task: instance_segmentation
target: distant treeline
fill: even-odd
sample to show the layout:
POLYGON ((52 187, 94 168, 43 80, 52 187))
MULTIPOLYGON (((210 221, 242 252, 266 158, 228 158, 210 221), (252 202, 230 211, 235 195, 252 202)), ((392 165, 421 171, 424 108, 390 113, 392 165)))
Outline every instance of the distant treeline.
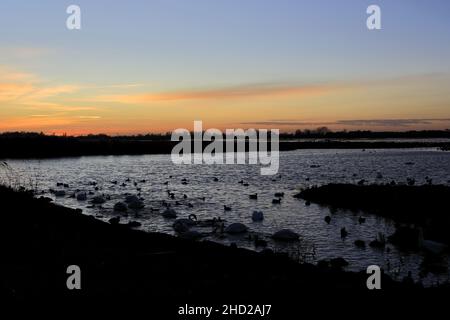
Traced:
MULTIPOLYGON (((363 130, 349 131, 345 130, 341 131, 333 131, 325 127, 314 129, 297 130, 294 132, 281 132, 279 136, 281 140, 286 139, 349 139, 386 139, 391 138, 396 139, 407 138, 411 139, 440 138, 450 138, 450 129, 443 130, 401 131, 403 132, 391 131, 377 131, 363 130)), ((171 132, 163 133, 152 133, 132 135, 116 135, 112 136, 104 134, 92 134, 79 136, 55 135, 47 135, 43 133, 29 132, 6 132, 0 134, 0 139, 46 139, 51 140, 60 139, 71 139, 75 138, 79 140, 146 140, 159 141, 170 140, 171 136, 171 132)))
POLYGON ((170 140, 172 134, 168 133, 154 133, 134 135, 119 135, 111 136, 104 134, 92 134, 76 136, 62 135, 50 135, 42 133, 30 132, 6 132, 4 133, 0 133, 0 140, 5 139, 35 139, 53 141, 59 140, 63 141, 80 140, 97 140, 95 141, 104 140, 152 140, 157 141, 166 140, 170 140))
POLYGON ((402 132, 388 131, 363 131, 359 130, 355 131, 332 131, 325 127, 324 127, 313 130, 298 130, 292 133, 280 133, 280 139, 290 139, 313 138, 345 139, 381 139, 394 138, 392 139, 408 138, 412 139, 417 138, 450 138, 450 129, 442 130, 407 131, 402 132))
MULTIPOLYGON (((0 158, 40 158, 94 155, 127 155, 150 154, 169 154, 177 143, 170 140, 170 134, 153 134, 126 136, 90 135, 82 136, 66 136, 46 135, 42 133, 17 132, 0 133, 0 158)), ((426 142, 396 141, 362 141, 357 139, 418 138, 450 138, 450 131, 420 131, 398 132, 345 131, 335 132, 322 130, 305 130, 290 134, 286 133, 280 134, 280 142, 279 147, 280 151, 285 151, 299 149, 342 149, 389 148, 438 147, 448 151, 449 144, 445 142, 430 141, 426 142), (294 139, 307 139, 311 141, 299 141, 294 139)), ((203 147, 210 143, 204 142, 203 147)))
MULTIPOLYGON (((112 155, 165 153, 169 153, 175 143, 166 138, 152 139, 139 137, 113 137, 105 135, 71 136, 65 136, 47 135, 40 133, 29 133, 15 132, 0 134, 0 158, 39 158, 62 157, 93 155, 112 155)), ((157 137, 156 134, 151 136, 157 137)))

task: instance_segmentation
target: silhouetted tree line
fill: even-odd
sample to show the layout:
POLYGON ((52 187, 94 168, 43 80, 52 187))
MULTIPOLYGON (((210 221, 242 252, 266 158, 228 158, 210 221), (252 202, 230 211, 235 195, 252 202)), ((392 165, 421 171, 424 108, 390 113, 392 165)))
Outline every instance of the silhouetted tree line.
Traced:
MULTIPOLYGON (((279 136, 282 139, 317 138, 353 139, 368 138, 366 139, 397 138, 450 138, 450 129, 442 130, 424 130, 418 131, 414 130, 408 131, 379 131, 361 130, 349 131, 345 130, 339 131, 333 131, 326 127, 320 127, 315 129, 296 130, 295 132, 281 132, 279 136)), ((170 140, 171 136, 171 132, 163 133, 152 133, 132 135, 117 135, 111 136, 104 134, 91 134, 79 136, 55 135, 48 135, 43 133, 29 132, 6 132, 0 134, 0 139, 40 139, 52 141, 59 140, 70 140, 74 139, 81 140, 149 140, 153 141, 170 140)))
POLYGON ((0 133, 0 139, 36 139, 53 141, 58 140, 65 140, 67 141, 75 139, 80 140, 151 140, 155 141, 162 140, 170 140, 171 133, 155 133, 132 135, 123 135, 111 136, 104 134, 92 134, 76 136, 60 135, 50 135, 42 133, 30 132, 7 132, 3 133, 0 133))
POLYGON ((443 130, 403 131, 404 132, 388 131, 375 131, 365 130, 349 131, 345 130, 341 131, 333 131, 324 126, 313 130, 309 129, 301 130, 297 130, 292 133, 280 133, 280 139, 317 138, 344 139, 359 139, 363 138, 370 139, 395 138, 450 138, 450 129, 443 130))
MULTIPOLYGON (((169 154, 178 141, 171 141, 171 133, 121 136, 110 136, 103 134, 79 136, 60 136, 29 132, 9 132, 0 134, 0 158, 37 158, 83 156, 88 155, 129 155, 152 154, 169 154)), ((450 131, 418 131, 396 132, 346 131, 333 132, 324 127, 316 130, 299 130, 293 133, 280 133, 279 151, 283 151, 299 149, 316 149, 401 148, 424 147, 438 147, 444 150, 449 150, 449 143, 433 141, 421 142, 401 141, 383 141, 384 138, 450 138, 450 131), (371 139, 381 139, 377 141, 357 140, 362 138, 371 139), (299 141, 295 139, 312 139, 299 141)), ((204 147, 211 142, 203 142, 204 147)))

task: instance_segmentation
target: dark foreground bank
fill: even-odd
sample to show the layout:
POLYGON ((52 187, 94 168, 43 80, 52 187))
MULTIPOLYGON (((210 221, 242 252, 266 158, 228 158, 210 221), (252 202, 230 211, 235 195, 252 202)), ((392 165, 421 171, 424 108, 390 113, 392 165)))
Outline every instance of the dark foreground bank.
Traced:
MULTIPOLYGON (((106 298, 117 299, 144 297, 150 301, 188 301, 206 299, 222 300, 231 299, 259 299, 263 301, 296 297, 300 294, 312 291, 351 289, 361 292, 367 292, 365 273, 344 272, 326 267, 322 268, 307 264, 300 265, 284 256, 271 253, 262 254, 238 248, 227 247, 209 242, 192 242, 167 235, 133 230, 123 225, 112 225, 82 214, 78 211, 55 205, 44 199, 37 199, 27 192, 17 192, 0 186, 1 219, 0 242, 2 247, 1 274, 6 276, 1 278, 1 292, 3 296, 16 299, 52 298, 57 299, 74 297, 92 299, 106 298), (66 288, 66 268, 70 265, 79 265, 82 273, 82 290, 71 291, 66 288)), ((387 277, 382 277, 383 290, 404 288, 406 284, 394 282, 387 277)))
POLYGON ((93 304, 103 314, 125 310, 128 319, 135 312, 143 313, 149 319, 206 319, 205 316, 182 316, 179 311, 187 307, 205 306, 217 310, 208 319, 283 319, 298 318, 311 312, 317 315, 328 315, 339 318, 355 314, 360 316, 369 312, 384 317, 387 312, 392 313, 395 308, 399 314, 417 313, 418 307, 428 314, 445 307, 449 292, 447 287, 426 289, 408 282, 395 282, 385 275, 381 277, 382 290, 368 290, 366 286, 367 274, 342 271, 328 267, 319 267, 308 264, 300 265, 283 255, 258 253, 208 242, 192 242, 167 235, 133 230, 123 225, 112 225, 82 214, 78 211, 55 205, 44 199, 37 199, 27 192, 17 192, 0 186, 0 235, 1 251, 0 270, 1 274, 0 291, 2 302, 10 300, 39 302, 40 306, 53 309, 57 306, 70 306, 64 312, 82 311, 88 303, 90 315, 93 304), (270 316, 223 314, 224 310, 238 306, 272 305, 270 316), (68 276, 66 270, 69 265, 78 265, 81 269, 81 290, 68 290, 66 284, 68 276))

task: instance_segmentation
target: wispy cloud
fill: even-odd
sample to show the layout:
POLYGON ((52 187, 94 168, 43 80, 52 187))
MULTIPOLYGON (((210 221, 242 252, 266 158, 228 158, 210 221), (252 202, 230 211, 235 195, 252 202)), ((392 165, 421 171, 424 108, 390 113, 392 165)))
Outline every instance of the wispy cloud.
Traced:
POLYGON ((119 84, 99 85, 85 85, 84 84, 83 89, 110 89, 108 88, 117 89, 123 89, 130 88, 141 87, 145 85, 141 83, 119 83, 119 84))
POLYGON ((20 106, 21 104, 22 109, 31 110, 45 110, 57 112, 82 111, 87 111, 98 110, 98 108, 94 106, 76 105, 70 105, 59 103, 48 102, 36 101, 20 101, 20 106))
POLYGON ((92 120, 101 119, 101 117, 99 116, 77 116, 77 118, 81 119, 92 120))
POLYGON ((231 99, 264 96, 309 95, 315 95, 325 93, 336 88, 335 86, 323 85, 294 85, 272 84, 246 84, 246 85, 198 90, 193 90, 175 91, 160 93, 146 93, 136 94, 114 95, 100 95, 91 99, 100 102, 111 102, 129 104, 142 104, 155 102, 170 101, 197 100, 216 100, 231 99))
POLYGON ((82 86, 72 85, 54 85, 42 80, 37 75, 20 72, 4 66, 0 66, 0 116, 3 121, 0 124, 0 130, 3 131, 23 129, 42 131, 51 131, 57 128, 68 128, 72 126, 76 127, 82 124, 100 119, 100 116, 90 114, 86 111, 96 110, 96 107, 83 105, 77 105, 66 101, 64 95, 75 93, 81 90, 82 86), (22 110, 16 114, 9 112, 11 110, 22 110))
POLYGON ((327 125, 332 125, 337 123, 335 122, 321 122, 307 121, 285 120, 266 120, 264 121, 255 121, 243 122, 239 123, 242 125, 246 125, 267 126, 308 126, 327 125))
POLYGON ((0 125, 0 130, 5 131, 12 130, 16 130, 20 128, 26 128, 32 130, 44 130, 48 128, 52 128, 55 126, 66 126, 74 124, 76 119, 63 116, 48 116, 44 116, 38 117, 34 116, 20 117, 15 117, 10 119, 6 122, 2 122, 0 125))
POLYGON ((14 70, 4 66, 0 66, 0 102, 10 102, 15 104, 32 105, 44 105, 49 103, 45 99, 54 97, 62 94, 73 93, 81 89, 80 87, 75 85, 53 85, 46 83, 40 79, 37 75, 14 70))
POLYGON ((23 59, 27 59, 38 58, 45 56, 55 51, 53 49, 41 47, 19 46, 8 46, 6 47, 2 47, 1 50, 3 55, 15 58, 23 59))
POLYGON ((326 126, 337 128, 347 127, 380 128, 424 127, 439 124, 443 126, 450 122, 447 118, 432 118, 436 116, 449 117, 445 112, 434 112, 430 118, 409 118, 408 113, 403 113, 405 118, 396 119, 382 118, 387 115, 381 112, 357 113, 363 117, 367 116, 380 117, 373 119, 348 119, 356 114, 338 112, 345 120, 337 120, 329 111, 346 105, 346 101, 364 93, 361 89, 383 86, 393 90, 404 90, 397 88, 397 84, 407 87, 411 84, 431 83, 435 80, 448 79, 446 74, 429 74, 400 77, 383 80, 351 81, 337 81, 325 83, 301 83, 295 82, 273 83, 252 83, 210 88, 186 89, 151 92, 146 84, 136 83, 97 84, 93 83, 67 84, 50 82, 34 74, 20 71, 0 65, 0 116, 8 121, 2 121, 0 130, 24 128, 43 130, 83 128, 86 132, 100 128, 115 126, 123 120, 125 113, 129 112, 127 126, 132 127, 154 110, 148 106, 156 106, 155 111, 161 119, 161 127, 172 127, 171 112, 159 107, 171 102, 178 106, 186 106, 176 115, 177 121, 183 121, 194 113, 188 108, 192 105, 204 105, 237 108, 248 104, 248 110, 242 110, 242 121, 236 118, 240 110, 223 120, 219 119, 227 110, 216 108, 211 113, 204 109, 204 115, 217 122, 248 121, 239 123, 246 126, 277 127, 285 129, 326 126), (304 120, 290 119, 297 111, 293 109, 298 101, 299 108, 305 108, 304 120), (125 110, 122 105, 110 107, 112 103, 131 105, 125 110), (253 110, 261 106, 261 114, 254 114, 253 110), (270 108, 271 103, 278 103, 279 108, 270 108), (313 110, 314 105, 323 109, 313 110), (255 119, 264 119, 259 121, 251 121, 255 119))
POLYGON ((340 120, 335 123, 339 124, 353 126, 372 126, 401 127, 417 125, 423 125, 432 124, 438 122, 449 122, 450 120, 449 118, 431 118, 427 119, 368 119, 346 120, 340 120))
POLYGON ((429 125, 438 122, 450 122, 450 118, 421 118, 417 119, 352 119, 332 121, 318 121, 284 120, 271 120, 261 121, 241 122, 240 124, 244 125, 267 126, 291 126, 289 127, 298 126, 300 127, 305 126, 329 126, 336 125, 345 126, 388 127, 405 127, 417 125, 429 125))
POLYGON ((32 92, 34 88, 33 85, 25 83, 0 83, 0 102, 14 101, 15 100, 32 92))
POLYGON ((7 68, 0 66, 0 82, 22 82, 33 83, 37 81, 38 81, 38 77, 35 74, 23 72, 14 71, 10 70, 7 68))
MULTIPOLYGON (((321 95, 344 89, 355 89, 376 86, 389 86, 419 82, 420 83, 429 81, 446 79, 450 75, 443 73, 427 73, 425 74, 415 74, 383 79, 369 79, 354 81, 339 81, 324 83, 317 83, 301 84, 293 82, 291 83, 254 83, 203 89, 178 90, 163 92, 148 92, 121 94, 107 94, 90 97, 83 99, 95 102, 105 102, 127 104, 149 104, 157 102, 185 101, 192 100, 219 100, 264 97, 278 97, 287 96, 302 97, 314 95, 321 95)), ((133 84, 129 85, 117 85, 123 88, 139 86, 133 84)), ((112 84, 111 88, 115 88, 112 84)))
POLYGON ((31 92, 27 98, 34 100, 38 100, 55 96, 62 94, 72 93, 77 91, 81 88, 80 87, 73 85, 60 85, 56 86, 52 86, 40 88, 36 88, 31 92))

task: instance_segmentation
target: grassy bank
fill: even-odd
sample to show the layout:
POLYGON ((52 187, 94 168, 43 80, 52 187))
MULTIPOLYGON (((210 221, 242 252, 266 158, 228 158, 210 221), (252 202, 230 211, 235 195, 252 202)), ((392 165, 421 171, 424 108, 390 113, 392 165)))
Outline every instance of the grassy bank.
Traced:
MULTIPOLYGON (((16 191, 0 186, 2 259, 0 264, 2 271, 1 290, 2 295, 15 299, 38 298, 59 298, 76 296, 91 299, 108 298, 121 299, 135 297, 144 297, 158 301, 205 299, 254 299, 258 297, 265 300, 295 297, 300 292, 317 292, 348 288, 366 293, 366 274, 346 272, 326 267, 321 268, 307 264, 299 264, 282 255, 271 253, 262 253, 206 242, 192 242, 167 235, 133 230, 124 225, 112 225, 82 214, 78 211, 55 205, 43 198, 37 200, 30 193, 16 191), (66 267, 73 264, 80 265, 82 272, 82 290, 75 292, 66 289, 66 267)), ((383 277, 383 289, 401 288, 405 285, 383 277)))
POLYGON ((363 210, 392 219, 400 224, 414 224, 423 228, 423 236, 428 239, 440 241, 450 245, 450 187, 442 185, 423 185, 419 186, 388 184, 381 185, 328 184, 323 186, 309 188, 299 193, 296 197, 335 208, 341 208, 356 211, 363 210))

